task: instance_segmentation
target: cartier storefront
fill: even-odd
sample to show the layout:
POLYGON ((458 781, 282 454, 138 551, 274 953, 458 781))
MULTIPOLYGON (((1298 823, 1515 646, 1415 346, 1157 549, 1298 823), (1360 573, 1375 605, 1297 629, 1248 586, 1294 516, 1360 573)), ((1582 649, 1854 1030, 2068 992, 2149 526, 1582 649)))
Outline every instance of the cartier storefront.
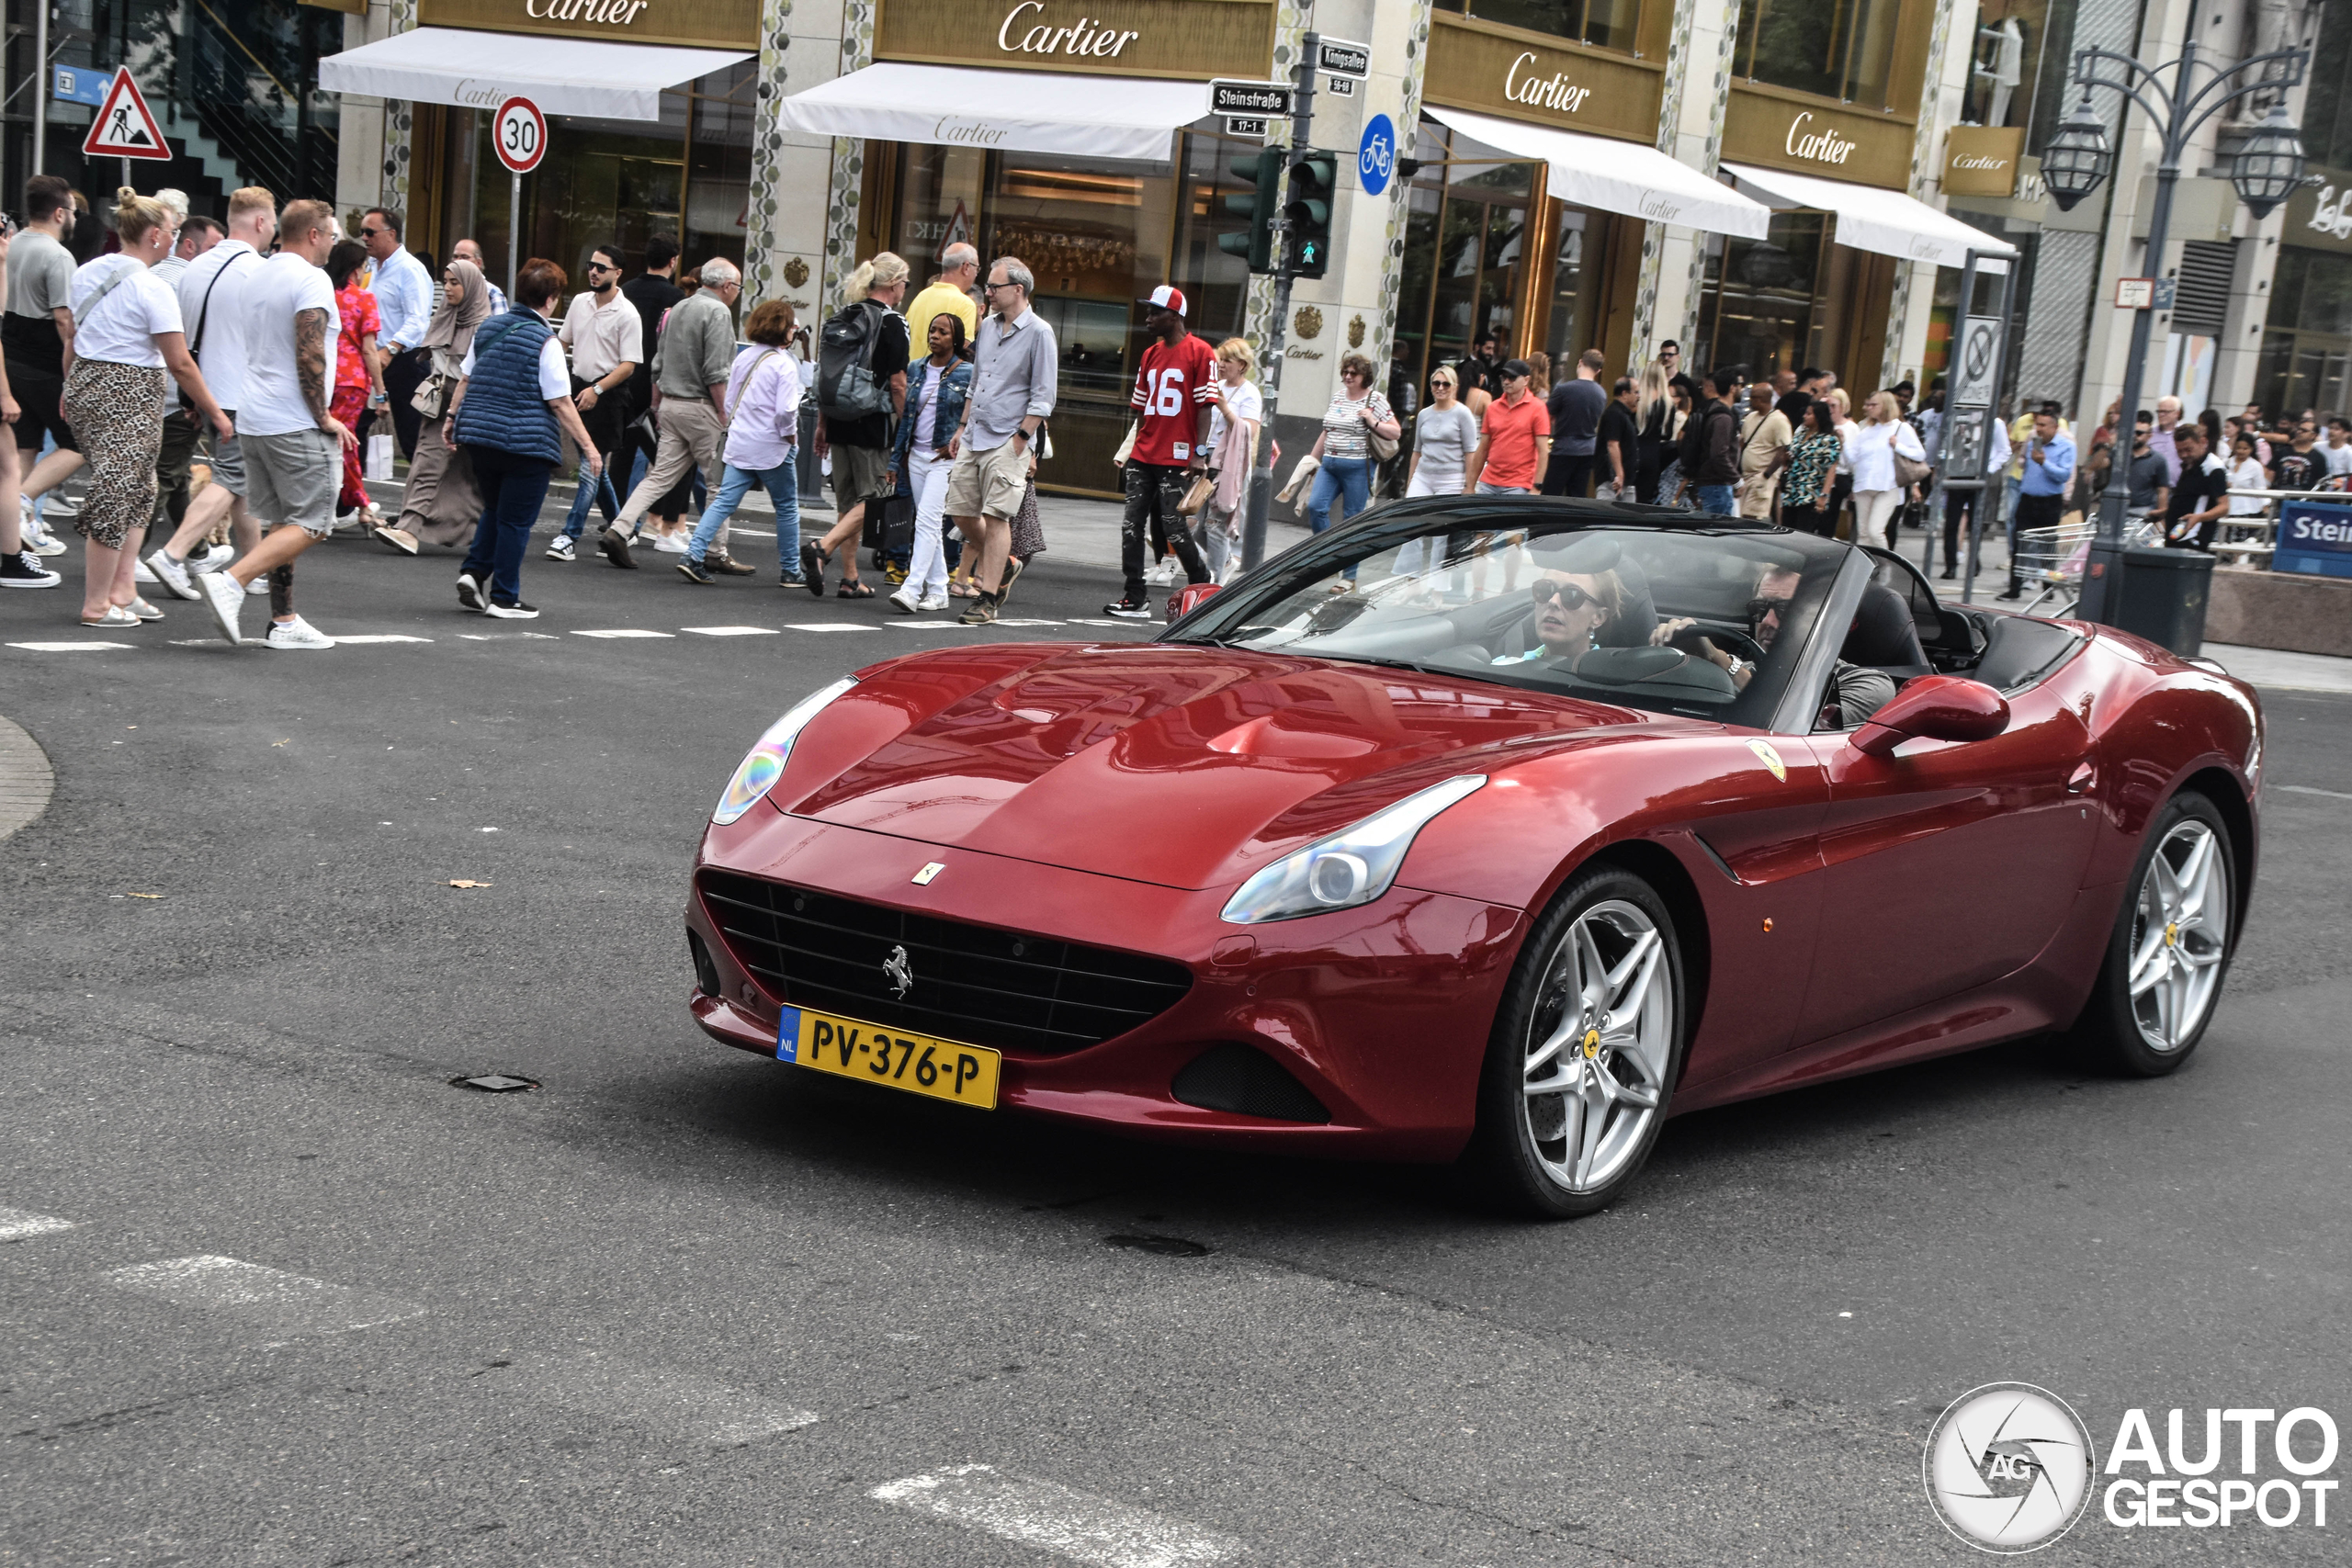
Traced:
POLYGON ((1244 261, 1219 249, 1216 236, 1247 229, 1217 198, 1249 191, 1229 165, 1261 150, 1262 141, 1233 139, 1206 116, 1210 78, 1266 79, 1271 75, 1275 6, 1267 0, 1012 0, 978 7, 954 0, 878 0, 872 65, 785 100, 787 126, 864 140, 855 256, 891 249, 908 259, 919 280, 937 271, 947 245, 967 241, 985 256, 1021 256, 1036 275, 1035 310, 1054 327, 1062 355, 1059 402, 1040 483, 1058 491, 1109 493, 1143 332, 1137 298, 1173 281, 1191 300, 1190 328, 1213 343, 1240 332, 1250 278, 1244 261))

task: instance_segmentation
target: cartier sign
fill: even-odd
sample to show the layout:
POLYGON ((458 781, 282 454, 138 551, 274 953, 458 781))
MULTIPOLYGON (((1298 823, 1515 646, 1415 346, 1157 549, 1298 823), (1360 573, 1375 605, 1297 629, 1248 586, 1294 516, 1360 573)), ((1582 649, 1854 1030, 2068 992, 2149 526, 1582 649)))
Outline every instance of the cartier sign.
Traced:
POLYGON ((2300 186, 2288 200, 2280 239, 2285 245, 2338 252, 2352 252, 2352 175, 2314 165, 2311 172, 2322 183, 2300 186))
POLYGON ((1225 77, 1257 80, 1272 76, 1274 0, 993 0, 976 6, 966 0, 879 0, 875 36, 876 59, 1058 72, 1182 79, 1225 77))
POLYGON ((1736 84, 1726 104, 1723 142, 1724 156, 1754 164, 1860 184, 1902 189, 1908 183, 1914 123, 1891 115, 1804 100, 1801 97, 1736 84))
POLYGON ((1432 13, 1423 92, 1426 102, 1525 122, 1648 141, 1655 138, 1663 73, 1661 66, 1606 51, 1588 50, 1521 29, 1441 12, 1432 13))
POLYGON ((758 48, 760 0, 418 0, 418 25, 655 44, 710 46, 750 50, 758 48))
POLYGON ((2007 197, 2017 193, 2025 133, 2022 128, 1955 127, 1948 130, 1942 186, 1948 195, 2007 197))

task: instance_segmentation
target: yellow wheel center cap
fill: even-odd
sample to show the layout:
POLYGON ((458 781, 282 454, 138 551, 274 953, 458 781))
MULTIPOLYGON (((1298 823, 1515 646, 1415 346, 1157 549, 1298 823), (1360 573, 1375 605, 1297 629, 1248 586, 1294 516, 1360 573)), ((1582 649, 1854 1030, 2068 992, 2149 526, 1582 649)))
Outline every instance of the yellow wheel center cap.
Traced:
POLYGON ((1589 1059, 1597 1057, 1600 1038, 1597 1030, 1589 1030, 1580 1043, 1583 1053, 1589 1059))
POLYGON ((2167 924, 2165 933, 2165 941, 2166 947, 2177 945, 2179 927, 2176 922, 2167 924))

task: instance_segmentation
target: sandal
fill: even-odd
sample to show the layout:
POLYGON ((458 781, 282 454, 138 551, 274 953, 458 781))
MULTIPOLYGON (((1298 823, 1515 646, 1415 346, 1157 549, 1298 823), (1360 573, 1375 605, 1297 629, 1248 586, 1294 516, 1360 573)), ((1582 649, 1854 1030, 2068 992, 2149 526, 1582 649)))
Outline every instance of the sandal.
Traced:
POLYGON ((976 597, 978 591, 966 581, 959 579, 951 579, 948 588, 948 593, 952 598, 967 599, 976 597))
POLYGON ((137 596, 127 608, 141 622, 155 622, 164 619, 164 613, 141 596, 137 596))
POLYGON ((848 579, 842 581, 836 589, 836 596, 847 599, 868 599, 875 596, 875 590, 857 579, 848 579))
POLYGON ((95 618, 85 615, 80 624, 86 627, 107 629, 125 629, 136 627, 142 624, 137 615, 123 607, 109 605, 104 615, 95 618))

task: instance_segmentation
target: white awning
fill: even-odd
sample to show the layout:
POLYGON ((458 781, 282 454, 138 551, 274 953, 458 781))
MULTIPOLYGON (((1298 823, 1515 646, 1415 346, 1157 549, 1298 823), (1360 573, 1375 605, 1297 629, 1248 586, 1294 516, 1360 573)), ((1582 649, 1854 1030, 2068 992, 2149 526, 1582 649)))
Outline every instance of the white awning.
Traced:
POLYGON ((2009 243, 1975 229, 1902 192, 1850 183, 1724 163, 1723 170, 1775 205, 1826 210, 1837 216, 1835 242, 1855 249, 1954 267, 1963 267, 1970 248, 2010 256, 2018 254, 2009 243))
POLYGON ((1649 146, 1431 106, 1423 111, 1460 133, 1515 157, 1543 162, 1549 165, 1548 193, 1564 200, 1609 211, 1707 231, 1759 239, 1766 235, 1770 209, 1649 146))
POLYGON ((658 121, 661 92, 752 58, 750 51, 681 48, 422 27, 318 61, 321 89, 378 97, 495 110, 508 96, 527 96, 545 114, 658 121))
POLYGON ((1166 161, 1171 154, 1171 132, 1205 116, 1210 101, 1206 83, 1020 72, 888 62, 873 64, 783 99, 780 118, 788 129, 834 136, 1133 160, 1166 161))

